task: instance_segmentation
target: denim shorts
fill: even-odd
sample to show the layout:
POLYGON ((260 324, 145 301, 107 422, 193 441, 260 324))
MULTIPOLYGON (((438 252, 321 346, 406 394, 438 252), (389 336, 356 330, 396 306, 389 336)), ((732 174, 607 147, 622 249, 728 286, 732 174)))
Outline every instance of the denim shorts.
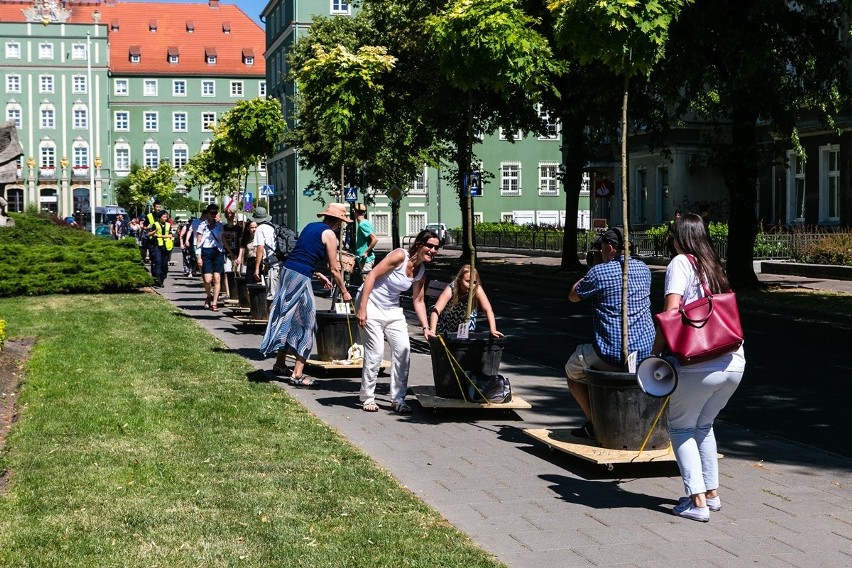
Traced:
POLYGON ((224 273, 224 267, 225 253, 217 248, 215 247, 201 248, 202 268, 202 274, 224 273))

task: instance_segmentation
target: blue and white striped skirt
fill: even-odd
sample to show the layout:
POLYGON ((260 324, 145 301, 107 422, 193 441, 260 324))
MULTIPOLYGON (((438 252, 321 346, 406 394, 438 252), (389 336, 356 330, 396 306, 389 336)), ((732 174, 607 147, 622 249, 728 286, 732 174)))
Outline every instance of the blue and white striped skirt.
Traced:
POLYGON ((266 356, 289 346, 296 354, 307 359, 311 353, 316 325, 316 311, 311 279, 295 271, 282 268, 278 290, 272 304, 266 331, 260 346, 261 352, 266 356))

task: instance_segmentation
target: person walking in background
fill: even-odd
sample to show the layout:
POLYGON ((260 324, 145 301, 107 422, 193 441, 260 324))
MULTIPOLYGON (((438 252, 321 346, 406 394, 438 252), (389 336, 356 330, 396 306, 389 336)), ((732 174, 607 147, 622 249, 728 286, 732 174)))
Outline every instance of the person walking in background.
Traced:
MULTIPOLYGON (((688 519, 707 522, 711 512, 720 510, 717 446, 713 426, 714 421, 740 384, 745 367, 744 349, 741 345, 738 350, 707 361, 685 366, 675 364, 678 374, 678 384, 669 401, 668 427, 676 460, 681 473, 686 494, 673 509, 674 514, 688 519)), ((719 258, 710 242, 704 221, 700 215, 686 214, 675 224, 673 243, 678 254, 667 267, 664 290, 665 296, 664 311, 673 310, 705 296, 705 285, 713 294, 728 292, 731 288, 719 258)), ((652 349, 653 353, 665 352, 666 343, 663 334, 658 331, 652 349)))
POLYGON ((110 233, 115 240, 119 240, 127 236, 127 227, 124 218, 122 214, 117 214, 113 222, 110 223, 110 233))
POLYGON ((199 226, 197 238, 197 244, 200 250, 201 269, 206 295, 204 307, 214 312, 218 312, 218 301, 221 284, 221 276, 224 271, 225 250, 223 243, 223 225, 220 221, 218 206, 212 204, 207 207, 207 221, 199 226))
POLYGON ((468 319, 468 331, 473 332, 476 328, 476 320, 479 308, 483 311, 489 326, 490 336, 495 337, 503 337, 502 333, 497 330, 494 312, 480 281, 478 271, 474 270, 472 276, 470 264, 465 264, 461 268, 452 282, 443 291, 429 312, 429 332, 427 336, 440 334, 444 335, 457 333, 460 325, 465 322, 465 315, 467 308, 467 300, 470 287, 474 286, 474 299, 473 308, 468 319))
POLYGON ((373 268, 375 261, 375 255, 373 251, 378 242, 372 223, 366 219, 366 205, 358 202, 355 206, 356 225, 355 250, 358 265, 362 279, 366 277, 373 268))
POLYGON ((144 262, 146 254, 146 244, 143 238, 144 234, 141 223, 139 218, 133 217, 130 221, 128 227, 128 236, 134 238, 140 253, 140 257, 144 262))
POLYGON ((432 230, 423 230, 415 238, 409 250, 398 248, 386 256, 368 275, 358 295, 356 316, 361 328, 361 340, 364 347, 364 359, 359 397, 364 411, 377 412, 379 408, 375 401, 375 389, 383 355, 385 339, 389 343, 392 353, 390 380, 391 398, 396 413, 405 414, 412 412, 405 400, 410 366, 410 342, 407 323, 400 302, 401 293, 411 288, 414 309, 425 336, 428 337, 430 328, 424 300, 425 264, 431 262, 437 254, 440 247, 440 240, 432 230))
MULTIPOLYGON (((146 242, 146 258, 152 265, 155 261, 154 257, 158 252, 156 240, 149 236, 154 232, 154 224, 160 217, 162 210, 162 206, 158 201, 154 201, 151 209, 143 218, 142 226, 146 242)), ((156 277, 152 268, 152 276, 156 277)))
MULTIPOLYGON (((304 227, 294 247, 283 266, 278 287, 270 312, 266 330, 259 350, 266 356, 276 352, 276 362, 273 367, 273 372, 284 375, 291 374, 290 384, 299 387, 315 387, 315 381, 304 376, 304 365, 312 349, 316 323, 316 311, 311 278, 312 274, 319 278, 327 290, 332 287, 331 281, 321 273, 314 271, 314 266, 322 260, 326 260, 330 273, 341 291, 343 301, 350 303, 352 299, 345 285, 337 255, 338 235, 344 222, 350 222, 344 204, 332 203, 324 210, 316 215, 323 220, 311 223, 304 227), (286 357, 288 350, 293 350, 295 362, 292 372, 286 368, 286 357)), ((258 207, 254 218, 264 219, 266 215, 265 209, 258 207)), ((263 253, 258 246, 257 257, 263 253)), ((261 231, 262 225, 256 230, 261 231)))
POLYGON ((174 241, 173 235, 171 233, 172 226, 167 211, 161 210, 159 219, 154 224, 153 239, 158 252, 155 256, 157 265, 155 269, 153 262, 152 265, 152 273, 155 273, 155 286, 162 287, 167 277, 169 264, 174 241))
POLYGON ((281 265, 275 252, 276 246, 276 239, 275 228, 271 223, 271 217, 264 207, 256 207, 251 218, 257 227, 252 245, 255 249, 255 261, 253 267, 253 277, 255 282, 265 284, 266 289, 267 309, 269 310, 278 290, 280 279, 281 265))
POLYGON ((245 275, 247 271, 254 268, 256 261, 256 255, 257 245, 254 244, 254 238, 258 225, 253 219, 246 224, 246 228, 243 232, 240 245, 240 249, 236 264, 241 274, 245 275))
MULTIPOLYGON (((626 364, 622 357, 621 325, 622 317, 622 286, 624 241, 622 230, 618 227, 609 229, 600 236, 602 262, 596 264, 570 288, 569 299, 572 303, 591 298, 593 306, 594 343, 578 345, 566 364, 565 369, 569 390, 586 417, 585 425, 571 431, 574 436, 593 439, 594 434, 586 372, 590 368, 606 371, 624 371, 626 364)), ((650 306, 651 274, 646 264, 630 257, 628 272, 628 352, 637 352, 637 360, 642 360, 650 354, 655 332, 650 306)))
MULTIPOLYGON (((226 221, 223 231, 223 243, 226 255, 224 268, 224 272, 227 273, 234 271, 234 265, 239 255, 239 245, 243 230, 241 225, 237 223, 236 218, 237 214, 235 209, 229 209, 225 211, 226 221)), ((229 298, 231 294, 227 277, 224 281, 225 295, 229 298)))

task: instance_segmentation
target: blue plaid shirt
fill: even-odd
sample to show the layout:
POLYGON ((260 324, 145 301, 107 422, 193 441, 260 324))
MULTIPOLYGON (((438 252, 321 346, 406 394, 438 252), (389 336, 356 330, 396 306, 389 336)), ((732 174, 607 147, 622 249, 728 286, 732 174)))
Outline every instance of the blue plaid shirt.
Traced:
MULTIPOLYGON (((594 305, 593 325, 594 331, 594 349, 603 360, 614 366, 623 366, 621 345, 622 257, 593 266, 577 285, 576 292, 581 299, 592 298, 594 305)), ((655 336, 655 330, 650 307, 651 272, 645 264, 630 257, 628 275, 628 342, 629 352, 637 351, 637 362, 649 355, 655 336)))

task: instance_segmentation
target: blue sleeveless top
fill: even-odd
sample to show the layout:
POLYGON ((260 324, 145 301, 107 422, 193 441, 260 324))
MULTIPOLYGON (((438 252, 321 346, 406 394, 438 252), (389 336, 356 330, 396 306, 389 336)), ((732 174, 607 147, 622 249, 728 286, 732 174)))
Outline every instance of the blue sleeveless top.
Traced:
POLYGON ((331 228, 326 223, 319 221, 311 223, 304 227, 297 240, 296 244, 285 263, 284 267, 290 270, 293 270, 311 279, 315 265, 320 261, 327 258, 327 254, 325 245, 322 241, 322 233, 331 228))

